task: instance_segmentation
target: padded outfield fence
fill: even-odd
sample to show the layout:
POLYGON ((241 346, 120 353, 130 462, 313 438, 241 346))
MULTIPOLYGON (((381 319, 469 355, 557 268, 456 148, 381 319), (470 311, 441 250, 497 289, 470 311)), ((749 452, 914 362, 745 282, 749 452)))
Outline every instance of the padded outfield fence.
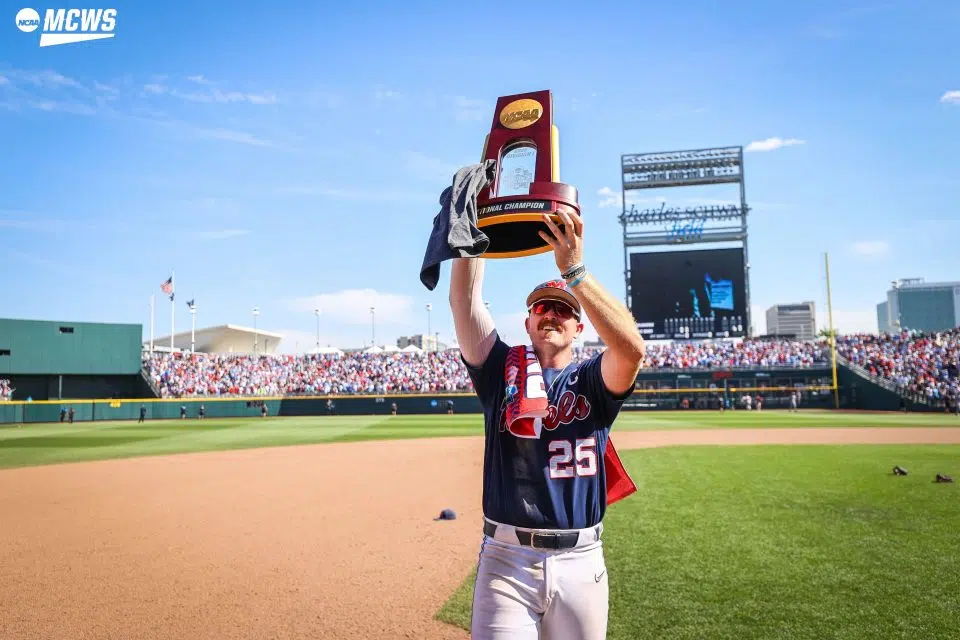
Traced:
MULTIPOLYGON (((228 417, 259 417, 265 405, 269 416, 352 415, 390 415, 394 402, 400 415, 446 414, 451 401, 454 414, 481 413, 483 408, 473 393, 448 393, 444 394, 416 394, 260 397, 211 397, 128 399, 91 399, 0 402, 0 424, 52 423, 61 421, 61 411, 74 410, 73 421, 98 421, 139 420, 141 405, 146 409, 146 419, 179 419, 183 407, 187 418, 196 418, 202 405, 207 418, 228 417)), ((741 409, 740 400, 744 394, 761 394, 766 408, 786 408, 789 404, 789 395, 801 390, 801 408, 832 408, 834 404, 832 386, 811 386, 807 387, 755 387, 722 389, 680 388, 636 389, 632 397, 625 403, 624 410, 651 410, 720 409, 719 402, 725 399, 727 408, 741 409)))
POLYGON ((447 401, 452 399, 456 413, 473 413, 481 411, 479 403, 473 394, 415 395, 368 396, 254 397, 209 397, 95 400, 65 400, 0 402, 0 423, 26 423, 59 422, 61 410, 74 409, 74 421, 139 420, 141 405, 146 409, 146 419, 180 419, 182 406, 188 418, 196 418, 202 405, 205 410, 205 417, 259 417, 265 405, 269 416, 338 415, 390 415, 394 401, 400 414, 438 414, 447 412, 447 401), (333 401, 333 409, 328 409, 327 400, 333 401))

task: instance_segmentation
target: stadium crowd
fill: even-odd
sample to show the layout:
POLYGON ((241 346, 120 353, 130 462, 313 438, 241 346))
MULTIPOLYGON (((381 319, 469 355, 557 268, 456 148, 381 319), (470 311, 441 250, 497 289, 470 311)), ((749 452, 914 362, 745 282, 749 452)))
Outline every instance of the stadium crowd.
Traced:
POLYGON ((10 400, 15 389, 11 385, 10 380, 4 378, 0 378, 0 400, 10 400))
POLYGON ((900 333, 875 335, 867 334, 839 336, 837 342, 837 353, 852 363, 865 369, 871 374, 890 381, 903 393, 922 397, 937 403, 944 402, 955 408, 960 398, 960 328, 945 332, 924 334, 917 332, 905 331, 900 333))
MULTIPOLYGON (((472 391, 472 385, 457 349, 436 352, 416 353, 363 353, 262 356, 214 354, 145 354, 144 366, 163 397, 212 396, 248 396, 459 392, 472 391)), ((770 366, 785 367, 805 367, 829 362, 825 343, 785 340, 746 340, 738 343, 726 342, 648 346, 645 367, 690 369, 770 366)), ((575 350, 575 359, 583 360, 597 353, 598 347, 580 347, 575 350)))

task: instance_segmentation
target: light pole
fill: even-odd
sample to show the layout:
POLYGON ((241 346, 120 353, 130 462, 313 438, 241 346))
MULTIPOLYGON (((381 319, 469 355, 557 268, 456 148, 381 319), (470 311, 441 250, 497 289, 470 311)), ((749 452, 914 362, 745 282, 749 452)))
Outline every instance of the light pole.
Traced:
POLYGON ((254 306, 253 308, 254 330, 255 334, 254 347, 254 355, 258 355, 258 341, 257 322, 257 318, 260 311, 258 306, 254 306))
MULTIPOLYGON (((431 336, 431 318, 432 304, 427 302, 426 306, 428 325, 427 337, 431 336)), ((427 351, 425 341, 423 346, 427 351)), ((436 350, 436 345, 434 345, 434 350, 436 350)))
POLYGON ((316 318, 316 353, 319 354, 320 346, 320 309, 317 307, 314 311, 316 318))
POLYGON ((191 354, 195 353, 195 330, 196 308, 195 301, 191 300, 188 304, 189 304, 190 311, 192 319, 191 328, 191 354))
POLYGON ((375 346, 375 307, 371 305, 370 310, 371 316, 372 338, 371 347, 375 346))

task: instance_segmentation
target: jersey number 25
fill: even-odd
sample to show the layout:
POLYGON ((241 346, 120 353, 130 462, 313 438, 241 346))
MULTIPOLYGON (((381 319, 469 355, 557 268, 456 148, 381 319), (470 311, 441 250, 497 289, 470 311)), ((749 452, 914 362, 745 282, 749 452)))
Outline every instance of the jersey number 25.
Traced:
POLYGON ((593 476, 597 474, 596 439, 593 437, 589 438, 578 439, 574 442, 569 440, 556 440, 549 443, 548 450, 552 455, 549 460, 549 474, 551 479, 560 479, 578 477, 593 476))

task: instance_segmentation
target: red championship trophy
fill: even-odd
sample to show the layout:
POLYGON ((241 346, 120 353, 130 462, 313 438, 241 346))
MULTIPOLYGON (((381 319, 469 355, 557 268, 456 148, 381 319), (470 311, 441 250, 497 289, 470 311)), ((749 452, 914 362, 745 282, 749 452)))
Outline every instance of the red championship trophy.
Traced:
POLYGON ((477 226, 491 239, 484 258, 511 258, 550 252, 551 248, 537 233, 541 230, 550 233, 541 218, 545 212, 562 229, 563 223, 557 214, 561 211, 580 213, 576 188, 559 182, 559 133, 553 122, 552 95, 550 90, 500 97, 497 102, 492 128, 486 138, 482 160, 497 160, 496 180, 478 194, 477 226))

